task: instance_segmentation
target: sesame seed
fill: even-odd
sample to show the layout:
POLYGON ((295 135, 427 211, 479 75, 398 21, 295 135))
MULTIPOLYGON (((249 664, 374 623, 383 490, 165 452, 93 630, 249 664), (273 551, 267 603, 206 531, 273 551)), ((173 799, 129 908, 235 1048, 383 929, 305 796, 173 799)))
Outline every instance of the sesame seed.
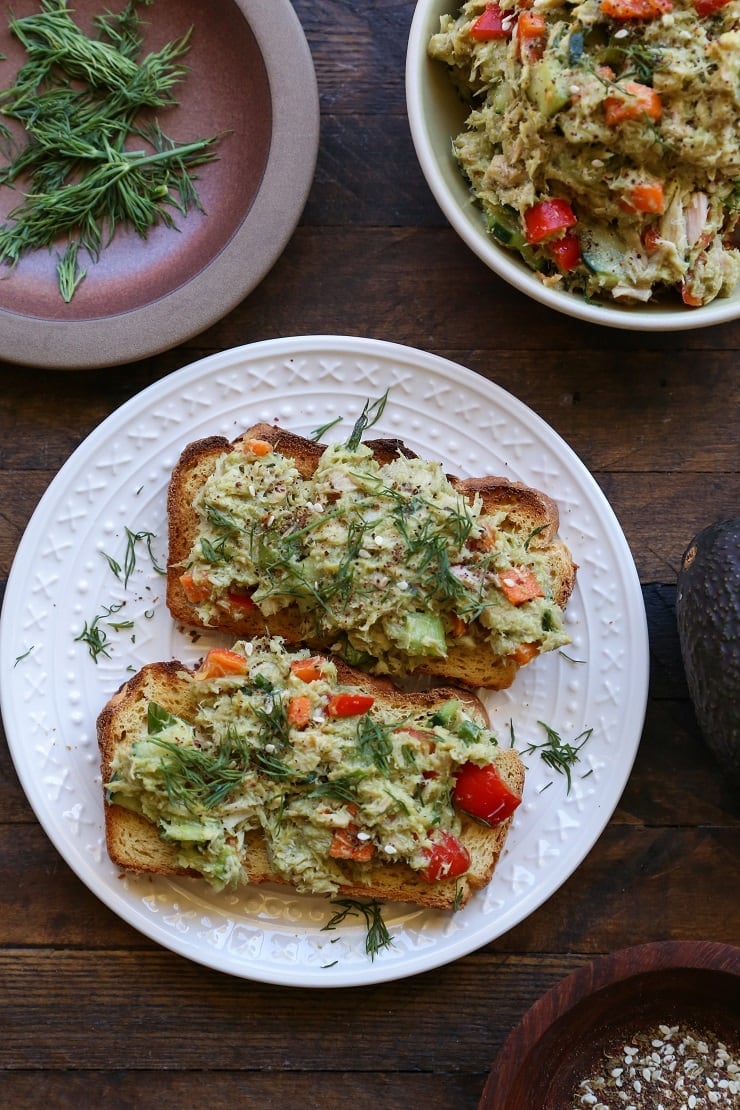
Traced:
POLYGON ((591 1106, 598 1110, 709 1110, 715 1106, 738 1110, 737 1096, 740 1092, 740 1038, 729 1046, 711 1031, 692 1027, 660 1025, 640 1032, 627 1041, 609 1043, 605 1047, 593 1073, 579 1082, 573 1094, 569 1110, 591 1106))

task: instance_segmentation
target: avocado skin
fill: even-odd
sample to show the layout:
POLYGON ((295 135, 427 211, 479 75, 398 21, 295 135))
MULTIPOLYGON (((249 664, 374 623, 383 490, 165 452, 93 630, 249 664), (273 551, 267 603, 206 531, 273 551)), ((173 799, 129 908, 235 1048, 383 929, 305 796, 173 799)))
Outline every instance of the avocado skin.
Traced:
POLYGON ((677 581, 676 614, 681 652, 689 691, 703 738, 722 766, 740 781, 740 516, 711 524, 696 535, 684 553, 677 581))

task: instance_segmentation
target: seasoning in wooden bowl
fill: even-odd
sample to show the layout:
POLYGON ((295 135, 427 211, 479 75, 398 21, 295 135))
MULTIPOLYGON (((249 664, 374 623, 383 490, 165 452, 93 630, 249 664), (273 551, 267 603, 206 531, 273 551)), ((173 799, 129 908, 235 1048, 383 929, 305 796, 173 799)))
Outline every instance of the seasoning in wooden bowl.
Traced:
POLYGON ((599 1065, 578 1083, 572 1095, 571 1108, 577 1110, 585 1107, 595 1110, 703 1110, 714 1107, 737 1107, 740 1103, 740 1037, 723 1039, 714 1030, 685 1024, 658 1024, 638 1030, 633 1036, 616 1038, 604 1045, 599 1065))
POLYGON ((480 1110, 660 1110, 710 1110, 714 1107, 740 1107, 740 948, 721 943, 697 941, 662 941, 624 949, 582 966, 537 1000, 508 1037, 495 1060, 480 1101, 480 1110))

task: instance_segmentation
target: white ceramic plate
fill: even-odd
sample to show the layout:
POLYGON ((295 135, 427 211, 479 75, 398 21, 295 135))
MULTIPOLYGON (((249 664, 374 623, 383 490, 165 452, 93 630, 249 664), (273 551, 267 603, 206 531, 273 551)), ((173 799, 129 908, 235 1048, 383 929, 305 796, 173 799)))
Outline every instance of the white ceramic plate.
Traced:
POLYGON ((575 870, 609 821, 630 772, 643 725, 648 683, 648 636, 640 587, 626 540, 605 498, 578 458, 539 417, 502 389, 460 366, 414 349, 367 339, 319 336, 272 340, 224 352, 195 363, 152 385, 105 420, 72 455, 43 496, 20 544, 8 582, 0 632, 0 692, 9 746, 26 795, 51 840, 74 871, 101 900, 143 934, 191 960, 246 978, 299 986, 336 987, 397 979, 452 961, 494 940, 538 908, 575 870), (367 401, 389 390, 389 401, 375 433, 401 437, 415 450, 463 476, 497 473, 535 485, 558 499, 562 534, 581 569, 566 619, 574 641, 567 653, 550 653, 523 670, 510 690, 484 698, 502 743, 508 744, 512 720, 517 746, 545 740, 539 720, 556 729, 565 741, 593 728, 574 770, 570 794, 563 776, 551 773, 537 754, 529 757, 525 797, 493 881, 456 915, 391 904, 383 912, 394 942, 371 960, 365 953, 365 928, 350 918, 336 931, 323 930, 334 910, 328 900, 260 886, 216 895, 203 880, 121 877, 106 855, 95 721, 101 707, 130 672, 149 661, 178 658, 189 664, 201 656, 208 640, 194 641, 171 622, 163 598, 164 583, 140 539, 127 587, 112 572, 104 553, 123 564, 128 530, 150 533, 153 558, 163 566, 166 558, 165 492, 170 471, 187 442, 213 433, 233 437, 256 420, 274 421, 305 435, 339 415, 344 419, 326 438, 344 438, 367 401), (123 602, 111 621, 133 620, 134 629, 108 630, 111 655, 94 661, 78 636, 86 623, 123 602))

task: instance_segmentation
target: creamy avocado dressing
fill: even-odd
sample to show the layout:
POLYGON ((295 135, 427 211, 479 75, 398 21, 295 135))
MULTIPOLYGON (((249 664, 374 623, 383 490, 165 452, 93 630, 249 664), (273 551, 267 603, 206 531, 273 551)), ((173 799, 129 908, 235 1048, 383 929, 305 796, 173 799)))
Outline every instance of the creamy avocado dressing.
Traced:
POLYGON ((474 0, 463 5, 458 15, 444 15, 429 45, 430 56, 449 65, 453 80, 471 108, 464 131, 453 140, 454 153, 486 218, 489 233, 500 243, 518 252, 546 283, 590 296, 644 303, 665 287, 676 287, 687 305, 696 306, 731 294, 740 279, 740 253, 733 242, 740 202, 740 2, 733 0, 584 0, 578 5, 549 0, 501 0, 500 6, 474 0), (553 211, 536 207, 554 200, 567 202, 576 221, 552 219, 553 211), (501 15, 501 32, 486 31, 495 11, 501 15))
POLYGON ((200 532, 186 565, 204 599, 194 604, 204 622, 216 624, 220 615, 250 600, 267 617, 291 605, 298 608, 302 639, 318 637, 350 661, 379 672, 403 673, 428 658, 445 657, 452 644, 489 652, 498 659, 529 643, 540 653, 568 643, 561 610, 553 600, 546 559, 526 537, 500 527, 504 514, 484 514, 480 496, 467 500, 453 487, 440 464, 403 456, 381 465, 368 446, 328 445, 312 477, 302 477, 291 461, 277 451, 257 456, 238 448, 223 454, 193 502, 200 521, 200 532), (536 579, 535 596, 513 605, 506 595, 507 573, 513 568, 529 568, 536 579))
POLYGON ((194 721, 189 723, 151 702, 139 735, 131 735, 117 748, 106 787, 109 801, 136 811, 157 825, 161 837, 176 846, 178 864, 201 872, 217 889, 246 881, 247 834, 258 829, 266 840, 272 870, 302 891, 333 892, 349 877, 360 884, 379 863, 405 862, 417 871, 426 867, 432 838, 442 830, 458 835, 461 821, 451 802, 455 772, 468 761, 484 766, 496 761, 497 742, 491 730, 481 727, 459 701, 453 699, 432 710, 403 711, 377 699, 368 711, 344 717, 331 715, 331 699, 341 691, 355 696, 359 689, 338 684, 335 663, 322 658, 317 678, 304 682, 290 666, 309 657, 307 652, 288 653, 278 638, 251 645, 237 644, 234 650, 248 659, 247 674, 198 681, 202 688, 194 721), (329 852, 340 830, 352 831, 352 842, 373 852, 367 860, 343 859, 341 868, 329 852), (308 720, 299 728, 290 723, 294 698, 309 698, 308 720))

